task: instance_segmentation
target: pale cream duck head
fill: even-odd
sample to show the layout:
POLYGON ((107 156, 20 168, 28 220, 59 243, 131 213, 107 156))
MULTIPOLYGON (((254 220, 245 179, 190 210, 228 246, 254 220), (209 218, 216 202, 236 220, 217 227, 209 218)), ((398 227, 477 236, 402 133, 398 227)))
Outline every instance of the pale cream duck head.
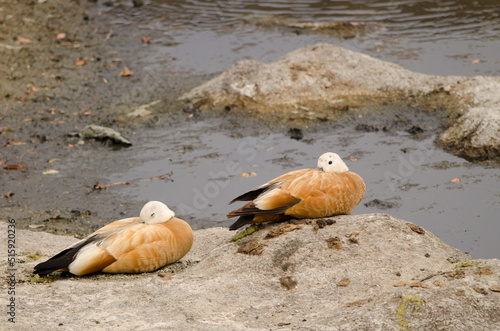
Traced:
POLYGON ((157 201, 151 201, 146 203, 142 209, 140 213, 140 219, 146 224, 158 224, 163 223, 169 220, 175 216, 175 213, 167 207, 164 203, 157 201))
POLYGON ((320 156, 318 160, 318 169, 322 170, 326 172, 335 173, 340 173, 344 172, 349 171, 348 167, 346 165, 343 161, 338 154, 329 152, 327 152, 320 156))

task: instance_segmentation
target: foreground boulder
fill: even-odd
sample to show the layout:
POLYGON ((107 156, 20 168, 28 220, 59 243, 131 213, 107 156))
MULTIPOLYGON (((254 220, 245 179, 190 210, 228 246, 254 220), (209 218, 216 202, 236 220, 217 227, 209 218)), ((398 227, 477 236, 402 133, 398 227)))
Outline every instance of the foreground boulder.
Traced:
MULTIPOLYGON (((386 214, 340 216, 316 220, 296 221, 292 223, 270 224, 235 242, 230 241, 234 234, 223 227, 196 231, 193 249, 180 261, 154 273, 135 275, 99 275, 80 277, 57 275, 47 283, 34 283, 37 279, 28 280, 36 262, 25 256, 37 252, 49 256, 77 239, 27 231, 18 231, 18 279, 27 281, 16 285, 17 326, 20 330, 45 329, 121 328, 125 329, 256 330, 282 329, 319 330, 431 330, 442 329, 465 330, 492 330, 500 328, 500 261, 496 259, 486 260, 471 260, 467 254, 449 246, 424 229, 386 214)), ((0 252, 2 267, 6 268, 6 250, 0 252)), ((5 233, 6 223, 0 223, 1 233, 5 233)))
POLYGON ((366 55, 328 44, 318 44, 293 51, 274 63, 266 64, 251 60, 241 61, 227 71, 181 96, 190 106, 207 111, 233 111, 246 113, 255 118, 296 125, 306 125, 335 119, 352 109, 364 108, 373 111, 391 104, 398 105, 404 104, 428 111, 440 110, 449 114, 449 128, 439 139, 446 149, 471 159, 500 159, 500 77, 488 77, 433 76, 412 72, 398 65, 379 60, 366 55), (457 121, 462 116, 465 120, 457 121), (463 131, 470 133, 464 136, 463 131))

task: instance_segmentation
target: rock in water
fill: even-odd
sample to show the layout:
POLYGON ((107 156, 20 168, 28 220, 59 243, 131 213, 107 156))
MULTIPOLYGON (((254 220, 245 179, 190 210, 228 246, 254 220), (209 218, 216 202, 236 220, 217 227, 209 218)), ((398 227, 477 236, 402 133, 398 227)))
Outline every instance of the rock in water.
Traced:
POLYGON ((104 140, 108 139, 115 143, 127 146, 131 146, 133 144, 129 140, 125 138, 117 131, 113 129, 92 124, 87 126, 80 132, 81 136, 85 139, 93 139, 104 140))

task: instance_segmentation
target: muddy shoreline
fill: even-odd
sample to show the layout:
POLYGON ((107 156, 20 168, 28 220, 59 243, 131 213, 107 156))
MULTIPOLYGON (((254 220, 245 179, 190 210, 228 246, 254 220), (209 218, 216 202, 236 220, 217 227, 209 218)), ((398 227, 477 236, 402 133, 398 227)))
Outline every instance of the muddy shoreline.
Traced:
POLYGON ((178 94, 200 83, 205 77, 173 75, 159 84, 149 84, 147 71, 135 70, 132 76, 126 77, 119 74, 128 66, 132 68, 133 54, 118 54, 112 50, 117 43, 127 42, 127 31, 115 31, 100 20, 95 4, 89 1, 53 1, 45 5, 35 1, 17 1, 9 6, 2 4, 0 33, 3 37, 1 41, 0 77, 0 120, 2 147, 0 158, 2 165, 2 200, 0 211, 2 219, 15 218, 25 228, 34 221, 63 220, 71 222, 61 230, 56 226, 51 232, 82 235, 120 215, 126 214, 140 206, 127 203, 126 199, 108 191, 91 194, 91 187, 102 169, 108 169, 118 162, 112 158, 112 148, 100 142, 84 141, 76 134, 88 124, 96 124, 118 128, 124 135, 133 136, 134 132, 167 124, 178 123, 187 117, 186 113, 166 111, 177 108, 172 104, 178 94), (139 121, 122 114, 134 107, 151 101, 154 96, 162 100, 154 115, 139 121), (49 180, 42 173, 55 163, 71 169, 73 175, 57 180, 49 180), (89 226, 97 217, 100 221, 89 226))

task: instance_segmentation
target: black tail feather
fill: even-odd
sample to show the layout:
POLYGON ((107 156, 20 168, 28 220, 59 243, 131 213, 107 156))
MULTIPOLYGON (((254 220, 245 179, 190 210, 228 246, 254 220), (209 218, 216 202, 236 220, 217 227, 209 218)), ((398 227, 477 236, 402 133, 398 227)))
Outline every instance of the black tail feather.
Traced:
POLYGON ((238 220, 229 227, 229 230, 235 230, 247 224, 253 220, 254 216, 255 215, 246 215, 238 218, 238 220))
POLYGON ((67 269, 74 259, 77 254, 81 248, 85 246, 91 242, 95 241, 99 235, 95 235, 81 241, 74 245, 64 250, 52 257, 50 259, 35 266, 33 272, 41 276, 47 275, 55 271, 62 269, 67 269))

